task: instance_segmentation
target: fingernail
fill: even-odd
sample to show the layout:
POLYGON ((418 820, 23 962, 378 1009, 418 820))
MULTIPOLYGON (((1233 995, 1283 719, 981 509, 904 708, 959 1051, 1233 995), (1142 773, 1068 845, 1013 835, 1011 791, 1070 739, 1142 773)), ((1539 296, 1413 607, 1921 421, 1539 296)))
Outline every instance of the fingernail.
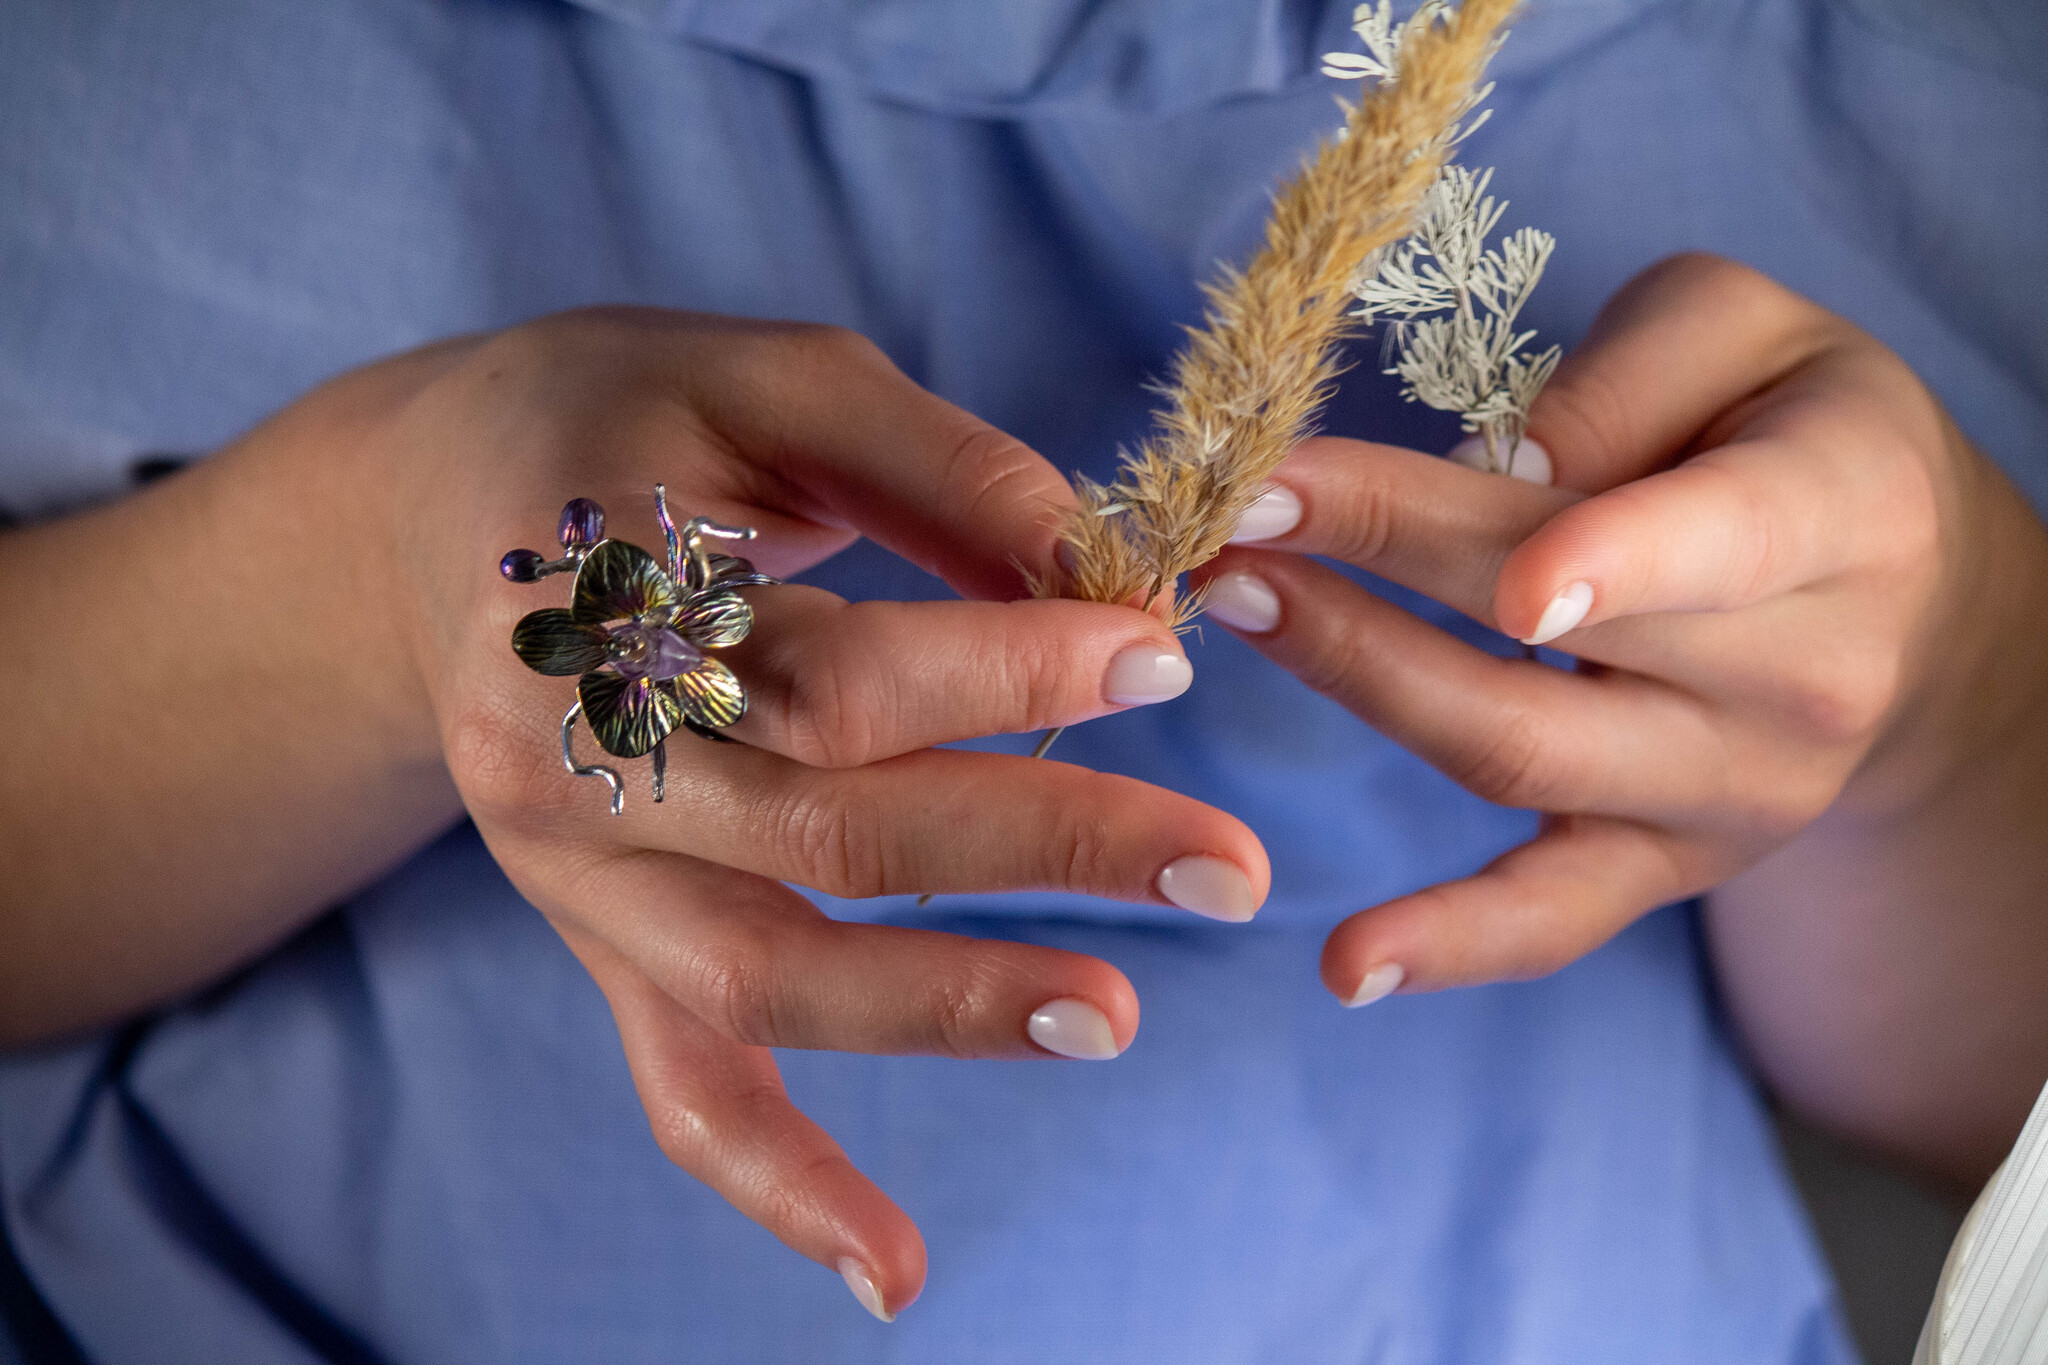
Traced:
POLYGON ((882 1322, 889 1323, 895 1321, 895 1314, 887 1311, 882 1298, 867 1270, 857 1258, 849 1256, 838 1259, 837 1267, 850 1290, 863 1307, 882 1322))
POLYGON ((1247 508, 1231 538, 1232 543, 1262 541, 1282 535, 1294 529, 1302 519, 1302 504, 1298 496, 1287 488, 1277 485, 1267 489, 1247 508))
POLYGON ((1345 1003, 1347 1008, 1355 1008, 1367 1005, 1386 997, 1399 988, 1405 978, 1405 969, 1398 964, 1388 963, 1374 968, 1366 973, 1355 992, 1345 1003))
POLYGON ((1589 583, 1577 582, 1571 584, 1549 602, 1531 636, 1523 638, 1522 643, 1534 646, 1546 644, 1578 626, 1588 614, 1593 598, 1593 589, 1589 583))
POLYGON ((1251 633, 1265 633, 1274 629, 1280 620, 1280 604, 1276 593, 1264 580, 1250 573, 1240 571, 1220 575, 1211 581, 1203 601, 1204 612, 1226 626, 1251 633))
MULTIPOLYGON (((1553 464, 1548 450, 1535 440, 1525 437, 1517 443, 1509 457, 1507 473, 1512 477, 1536 484, 1548 486, 1554 483, 1553 464)), ((1482 471, 1488 469, 1484 439, 1475 435, 1460 442, 1447 453, 1447 458, 1460 465, 1482 471)))
POLYGON ((1258 908, 1250 881, 1236 864, 1226 859, 1202 855, 1187 855, 1172 861, 1158 873, 1156 884, 1160 894, 1176 906, 1215 919, 1236 922, 1250 920, 1258 908))
POLYGON ((1085 1060, 1108 1060, 1120 1055, 1109 1022, 1099 1009, 1079 999, 1063 998, 1051 1001, 1034 1011, 1027 1022, 1027 1033, 1034 1042, 1047 1050, 1066 1057, 1085 1060))
POLYGON ((1182 653, 1160 649, 1154 645, 1138 645, 1127 648, 1114 657, 1107 670, 1103 684, 1103 695, 1110 703, 1133 706, 1162 702, 1181 695, 1192 683, 1192 665, 1182 653))

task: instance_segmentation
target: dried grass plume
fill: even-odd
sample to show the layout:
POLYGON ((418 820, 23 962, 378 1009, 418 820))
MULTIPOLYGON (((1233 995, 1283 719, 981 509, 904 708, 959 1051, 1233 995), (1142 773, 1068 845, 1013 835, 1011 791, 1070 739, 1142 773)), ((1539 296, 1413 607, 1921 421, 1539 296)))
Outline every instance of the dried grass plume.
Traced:
MULTIPOLYGON (((1380 79, 1276 196, 1261 248, 1242 272, 1227 267, 1206 290, 1206 317, 1175 361, 1152 435, 1124 457, 1116 483, 1077 480, 1079 505, 1059 530, 1066 549, 1064 581, 1035 581, 1037 595, 1153 606, 1165 593, 1176 628, 1198 613, 1201 603, 1181 590, 1180 576, 1217 555, 1286 453, 1308 433, 1341 368, 1339 346, 1358 323, 1349 315, 1354 281, 1371 254, 1405 237, 1452 149, 1460 121, 1481 96, 1485 67, 1518 0, 1467 0, 1457 9, 1430 2, 1398 29, 1388 27, 1386 2, 1359 7, 1359 32, 1387 63, 1380 79)), ((1379 62, 1353 56, 1337 75, 1379 74, 1379 62)))

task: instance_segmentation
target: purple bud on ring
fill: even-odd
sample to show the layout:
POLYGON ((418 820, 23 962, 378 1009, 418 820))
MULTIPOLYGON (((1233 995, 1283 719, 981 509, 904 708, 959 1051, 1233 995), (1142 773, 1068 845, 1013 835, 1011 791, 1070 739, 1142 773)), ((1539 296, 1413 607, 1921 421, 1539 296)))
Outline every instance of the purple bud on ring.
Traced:
POLYGON ((696 669, 704 660, 703 652, 671 628, 628 623, 611 628, 611 662, 616 671, 628 679, 648 678, 657 681, 667 680, 696 669))
POLYGON ((514 583, 529 583, 537 581, 539 567, 545 562, 544 557, 534 550, 521 548, 510 551, 501 558, 499 569, 504 578, 514 583))
POLYGON ((565 548, 592 545, 602 538, 605 524, 605 512, 599 504, 589 498, 579 497, 568 502, 563 508, 559 525, 559 540, 565 548))

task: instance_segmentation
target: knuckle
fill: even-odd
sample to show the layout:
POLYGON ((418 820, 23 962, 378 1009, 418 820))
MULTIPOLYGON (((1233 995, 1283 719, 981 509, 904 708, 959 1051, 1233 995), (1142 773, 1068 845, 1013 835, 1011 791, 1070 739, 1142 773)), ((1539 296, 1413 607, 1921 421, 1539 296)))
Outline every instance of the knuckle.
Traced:
POLYGON ((986 509, 1006 502, 1031 505, 1037 512, 1037 502, 1046 496, 1057 477, 1038 455, 1016 438, 969 416, 939 462, 935 505, 960 507, 968 524, 979 524, 986 509))
POLYGON ((995 648, 984 653, 990 675, 986 695, 1003 699, 1004 728, 1021 731, 1045 728, 1065 719, 1070 696, 1077 691, 1074 661, 1064 643, 1052 641, 1037 631, 1015 630, 1006 633, 995 648))
POLYGON ((1106 887, 1116 882, 1117 839, 1108 812, 1119 809, 1119 783, 1105 775, 1093 775, 1086 790, 1050 808, 1050 836, 1042 845, 1046 850, 1045 873, 1065 889, 1080 890, 1106 887))
POLYGON ((875 836, 874 827, 852 805, 836 799, 805 795, 789 801, 776 816, 775 824, 785 859, 804 885, 840 898, 857 899, 883 895, 889 882, 887 852, 875 836))
POLYGON ((704 1019, 732 1039, 749 1045, 772 1046, 783 1036, 776 1010, 775 947, 771 934, 757 927, 740 925, 717 943, 701 945, 693 955, 691 966, 692 1006, 704 1019))
POLYGON ((851 329, 831 324, 802 322, 785 324, 778 329, 778 340, 788 360, 799 365, 835 369, 851 366, 868 366, 877 363, 890 364, 878 345, 862 334, 851 329))
POLYGON ((1619 467, 1638 442, 1632 404, 1607 370, 1598 366, 1564 367, 1543 388, 1532 416, 1532 426, 1540 427, 1541 438, 1557 450, 1570 452, 1600 470, 1619 467))
POLYGON ((809 766, 821 768, 849 768, 869 762, 876 754, 885 714, 893 703, 890 691, 871 670, 843 656, 828 656, 819 651, 803 650, 791 663, 787 693, 786 740, 790 756, 809 766))
POLYGON ((1397 521, 1394 496, 1385 482, 1378 479, 1347 480, 1346 493, 1339 506, 1344 523, 1339 530, 1344 549, 1341 556, 1359 565, 1368 565, 1382 559, 1392 545, 1397 521))
POLYGON ((991 977, 975 965, 959 973, 942 976, 932 982, 924 1011, 928 1024, 931 1048, 939 1055, 958 1058, 979 1056, 981 1049, 977 1044, 980 1021, 989 1014, 993 987, 991 977))
POLYGON ((1705 301, 1727 314, 1747 320, 1758 345, 1766 352, 1778 350, 1786 363, 1841 332, 1840 319, 1751 265, 1710 252, 1688 251, 1667 258, 1654 265, 1639 278, 1649 296, 1664 302, 1705 301))
POLYGON ((1748 813, 1749 823, 1769 846, 1796 834, 1826 811, 1840 793, 1842 782, 1840 776, 1811 765, 1801 765, 1797 770, 1776 774, 1772 782, 1755 790, 1748 813))
POLYGON ((1059 867, 1066 886, 1076 889, 1084 889, 1102 885, 1113 842, 1107 819, 1098 814, 1089 813, 1067 820, 1059 841, 1059 867))
POLYGON ((495 697, 479 695, 462 703, 449 719, 444 730, 444 756, 451 776, 472 815, 487 823, 517 831, 549 826, 564 798, 562 784, 553 780, 552 760, 544 744, 537 743, 531 722, 495 697))
POLYGON ((1529 711, 1516 709, 1506 713, 1484 741, 1453 757, 1447 770, 1453 780, 1487 801, 1500 805, 1543 809, 1556 788, 1553 746, 1541 722, 1529 711))
POLYGON ((664 1094, 642 1098, 656 1145, 668 1160, 685 1170, 695 1172, 706 1149, 714 1141, 713 1124, 701 1107, 681 1095, 664 1094))
POLYGON ((1287 666, 1306 685, 1318 693, 1344 702, 1366 688, 1374 659, 1363 646, 1359 632, 1333 628, 1326 622, 1317 622, 1319 628, 1297 632, 1298 652, 1287 660, 1287 666))
POLYGON ((1871 739, 1892 707, 1898 692, 1900 669, 1897 659, 1865 652, 1836 650, 1813 653, 1787 682, 1781 697, 1795 727, 1811 738, 1830 745, 1854 744, 1871 739))

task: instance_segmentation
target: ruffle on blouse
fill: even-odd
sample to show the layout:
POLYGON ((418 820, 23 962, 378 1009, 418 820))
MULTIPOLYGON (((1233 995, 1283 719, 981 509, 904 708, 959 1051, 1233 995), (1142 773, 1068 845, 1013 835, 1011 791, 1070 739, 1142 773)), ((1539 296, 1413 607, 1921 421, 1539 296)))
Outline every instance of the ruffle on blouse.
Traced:
MULTIPOLYGON (((1355 0, 568 0, 586 9, 821 80, 850 83, 881 98, 934 112, 973 117, 1012 118, 1055 113, 1116 112, 1163 115, 1287 91, 1312 81, 1336 87, 1318 74, 1322 53, 1359 45, 1349 30, 1355 0)), ((1555 40, 1585 36, 1589 24, 1602 29, 1662 0, 1544 0, 1523 26, 1540 30, 1536 44, 1519 35, 1502 57, 1512 63, 1553 54, 1555 40)), ((1415 0, 1396 0, 1396 11, 1411 11, 1415 0)))

